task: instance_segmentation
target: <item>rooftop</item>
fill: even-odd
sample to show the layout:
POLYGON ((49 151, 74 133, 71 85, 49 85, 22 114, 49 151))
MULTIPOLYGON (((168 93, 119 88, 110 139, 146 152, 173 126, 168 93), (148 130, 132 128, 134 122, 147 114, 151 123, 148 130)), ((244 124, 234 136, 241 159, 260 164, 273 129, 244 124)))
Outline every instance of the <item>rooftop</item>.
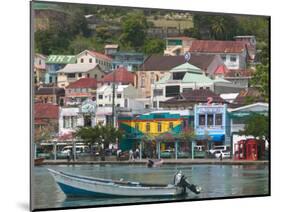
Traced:
POLYGON ((190 60, 187 62, 193 65, 198 67, 203 70, 207 70, 207 69, 213 61, 215 59, 216 55, 199 54, 191 54, 190 60))
POLYGON ((93 56, 94 57, 96 57, 104 60, 111 61, 112 59, 112 58, 102 53, 96 51, 90 50, 92 51, 89 50, 85 50, 89 52, 89 54, 93 56))
POLYGON ((156 70, 163 71, 167 71, 181 64, 185 63, 185 61, 184 56, 167 56, 155 55, 151 55, 146 59, 144 63, 140 68, 140 70, 145 71, 151 71, 156 70))
POLYGON ((63 88, 53 87, 39 87, 39 88, 35 90, 35 95, 52 95, 54 94, 59 95, 63 95, 65 94, 65 90, 63 88))
POLYGON ((254 71, 250 69, 244 69, 232 70, 233 69, 229 70, 225 75, 225 78, 245 78, 243 77, 247 78, 251 77, 253 75, 254 71))
POLYGON ((60 73, 84 73, 89 71, 92 70, 97 67, 98 69, 99 67, 99 65, 90 63, 88 64, 78 64, 74 63, 76 64, 68 64, 62 69, 57 72, 60 73))
POLYGON ((179 96, 175 97, 172 98, 166 101, 167 103, 184 102, 192 102, 201 103, 205 103, 207 102, 209 97, 213 98, 212 99, 212 103, 225 103, 225 100, 223 99, 217 94, 209 90, 203 89, 195 90, 193 90, 179 94, 179 96))
POLYGON ((92 88, 96 89, 97 87, 97 80, 93 78, 82 78, 78 80, 69 84, 66 88, 92 88))
POLYGON ((125 67, 119 67, 119 68, 108 74, 100 81, 105 82, 113 82, 114 80, 114 73, 115 75, 115 82, 117 82, 127 84, 134 84, 134 74, 130 73, 125 67))
POLYGON ((35 119, 58 119, 59 117, 59 107, 60 106, 49 103, 35 103, 34 106, 34 113, 35 119))
POLYGON ((240 41, 227 41, 209 40, 194 40, 192 43, 192 44, 189 51, 192 52, 211 53, 239 53, 243 52, 246 48, 246 42, 240 41))

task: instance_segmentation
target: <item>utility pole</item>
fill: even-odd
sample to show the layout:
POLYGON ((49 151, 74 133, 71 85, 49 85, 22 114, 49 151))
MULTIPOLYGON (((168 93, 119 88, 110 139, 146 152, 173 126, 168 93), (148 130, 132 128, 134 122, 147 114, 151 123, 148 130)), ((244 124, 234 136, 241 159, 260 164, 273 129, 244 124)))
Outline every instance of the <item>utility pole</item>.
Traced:
POLYGON ((113 73, 113 78, 112 87, 113 85, 112 90, 112 126, 115 127, 115 88, 116 74, 116 70, 114 70, 113 73))

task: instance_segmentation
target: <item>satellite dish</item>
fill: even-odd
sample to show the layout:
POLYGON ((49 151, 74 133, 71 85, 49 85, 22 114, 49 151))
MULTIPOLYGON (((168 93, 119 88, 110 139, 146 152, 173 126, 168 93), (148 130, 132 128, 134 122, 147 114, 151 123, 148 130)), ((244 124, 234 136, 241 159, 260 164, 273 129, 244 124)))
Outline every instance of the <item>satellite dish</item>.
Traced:
POLYGON ((185 62, 188 62, 190 60, 191 56, 190 52, 185 52, 184 57, 185 58, 185 62))

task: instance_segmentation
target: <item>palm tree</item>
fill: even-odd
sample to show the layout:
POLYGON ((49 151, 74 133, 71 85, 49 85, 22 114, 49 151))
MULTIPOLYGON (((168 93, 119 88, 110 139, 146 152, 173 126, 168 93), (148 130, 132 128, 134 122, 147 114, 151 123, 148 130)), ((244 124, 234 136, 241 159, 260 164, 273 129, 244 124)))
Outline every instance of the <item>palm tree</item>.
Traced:
POLYGON ((210 28, 211 28, 211 33, 214 39, 223 39, 225 34, 225 21, 223 17, 215 17, 212 21, 210 28))

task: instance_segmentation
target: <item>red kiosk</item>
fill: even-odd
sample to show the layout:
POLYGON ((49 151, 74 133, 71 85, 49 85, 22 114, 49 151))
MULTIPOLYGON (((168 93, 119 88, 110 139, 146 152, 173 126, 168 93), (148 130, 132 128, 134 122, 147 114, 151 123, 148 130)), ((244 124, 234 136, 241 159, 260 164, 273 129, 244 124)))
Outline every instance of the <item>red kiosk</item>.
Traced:
POLYGON ((252 139, 248 139, 246 140, 241 140, 236 144, 235 145, 235 150, 234 159, 237 160, 256 160, 260 159, 264 157, 265 147, 264 142, 259 142, 258 140, 252 139))

